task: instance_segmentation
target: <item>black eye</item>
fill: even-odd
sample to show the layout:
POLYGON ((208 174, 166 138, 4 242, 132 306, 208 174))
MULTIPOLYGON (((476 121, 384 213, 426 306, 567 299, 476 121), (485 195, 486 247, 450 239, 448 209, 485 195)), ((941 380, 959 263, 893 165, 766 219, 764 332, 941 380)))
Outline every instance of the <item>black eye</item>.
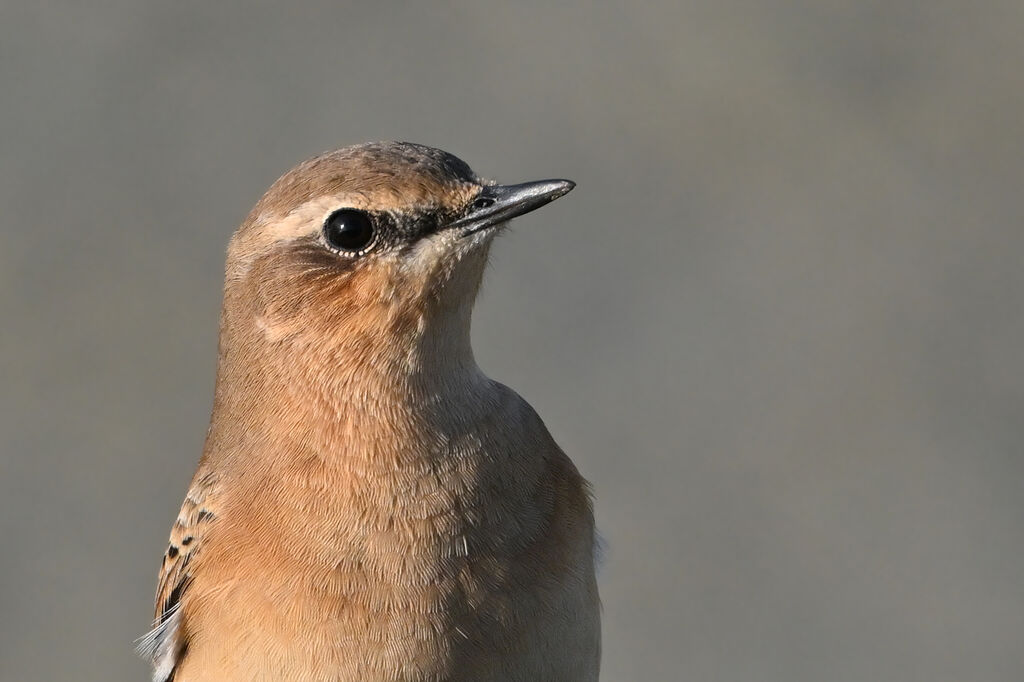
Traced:
POLYGON ((374 229, 373 224, 368 214, 362 211, 353 209, 340 209, 330 214, 324 224, 323 231, 325 240, 330 247, 337 250, 356 253, 366 250, 374 240, 374 229))

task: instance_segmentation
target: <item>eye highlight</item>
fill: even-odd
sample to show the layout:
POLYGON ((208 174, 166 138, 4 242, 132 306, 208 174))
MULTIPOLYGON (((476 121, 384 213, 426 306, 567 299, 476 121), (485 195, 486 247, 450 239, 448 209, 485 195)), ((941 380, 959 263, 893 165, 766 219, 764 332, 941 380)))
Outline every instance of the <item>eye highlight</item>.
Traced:
POLYGON ((372 219, 366 212, 355 209, 344 208, 332 212, 324 222, 323 234, 326 244, 333 250, 351 255, 360 255, 366 252, 373 243, 376 233, 372 219))

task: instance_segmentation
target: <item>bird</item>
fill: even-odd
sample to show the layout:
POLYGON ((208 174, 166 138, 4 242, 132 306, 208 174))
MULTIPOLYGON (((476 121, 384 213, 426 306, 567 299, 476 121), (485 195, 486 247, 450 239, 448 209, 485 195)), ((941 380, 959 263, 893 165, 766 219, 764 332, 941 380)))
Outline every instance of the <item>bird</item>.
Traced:
POLYGON ((589 681, 598 679, 601 647, 600 602, 595 575, 595 535, 591 487, 553 438, 535 410, 513 390, 483 374, 470 345, 470 319, 492 243, 511 220, 569 193, 575 183, 559 179, 505 185, 481 178, 462 160, 436 148, 405 142, 374 142, 347 147, 307 159, 280 177, 259 200, 230 240, 227 252, 213 408, 201 458, 173 527, 159 572, 154 625, 137 646, 153 666, 153 682, 532 681, 589 681))

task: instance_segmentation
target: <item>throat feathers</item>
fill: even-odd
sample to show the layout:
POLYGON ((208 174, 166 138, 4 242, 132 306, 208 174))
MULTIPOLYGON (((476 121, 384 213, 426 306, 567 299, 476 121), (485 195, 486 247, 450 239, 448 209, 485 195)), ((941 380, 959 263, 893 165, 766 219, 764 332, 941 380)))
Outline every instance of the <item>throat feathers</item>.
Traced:
POLYGON ((138 642, 141 653, 153 662, 154 682, 323 682, 590 681, 598 679, 600 652, 599 600, 594 573, 594 525, 588 486, 530 405, 511 389, 486 377, 476 364, 470 343, 470 318, 492 242, 511 220, 559 198, 575 187, 569 180, 546 180, 504 186, 481 179, 462 161, 446 152, 412 143, 382 142, 345 148, 304 161, 275 182, 234 234, 228 250, 214 406, 204 451, 173 528, 159 571, 154 628, 138 642))

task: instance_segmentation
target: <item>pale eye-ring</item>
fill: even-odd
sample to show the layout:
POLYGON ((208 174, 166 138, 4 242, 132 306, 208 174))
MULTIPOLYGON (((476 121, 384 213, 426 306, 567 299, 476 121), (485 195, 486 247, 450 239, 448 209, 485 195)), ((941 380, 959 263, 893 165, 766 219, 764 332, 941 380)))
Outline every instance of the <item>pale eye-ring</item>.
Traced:
POLYGON ((323 227, 324 240, 330 248, 342 252, 353 254, 359 254, 364 252, 372 245, 376 232, 372 218, 364 211, 348 208, 344 208, 332 212, 325 221, 323 227))

